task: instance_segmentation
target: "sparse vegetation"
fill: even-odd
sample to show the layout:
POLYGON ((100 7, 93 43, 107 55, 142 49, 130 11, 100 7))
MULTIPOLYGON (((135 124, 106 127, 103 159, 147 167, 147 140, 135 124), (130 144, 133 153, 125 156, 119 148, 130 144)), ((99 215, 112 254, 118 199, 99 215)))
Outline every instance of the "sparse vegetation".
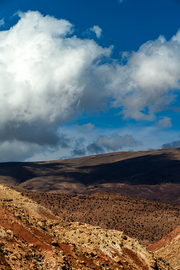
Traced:
POLYGON ((0 243, 0 254, 1 256, 4 255, 4 243, 0 243))
MULTIPOLYGON (((132 269, 136 270, 155 269, 172 270, 163 259, 159 260, 136 240, 129 237, 122 232, 113 230, 109 231, 101 228, 103 223, 105 221, 116 229, 118 228, 118 221, 117 208, 120 212, 128 209, 128 205, 123 201, 127 201, 127 196, 121 197, 121 202, 113 198, 111 194, 93 194, 93 205, 90 195, 84 195, 76 198, 70 195, 56 198, 60 195, 50 194, 42 194, 32 193, 37 201, 44 199, 44 202, 50 201, 49 206, 54 209, 54 205, 63 198, 63 203, 65 210, 62 211, 64 220, 54 215, 54 213, 41 205, 26 197, 26 191, 24 191, 24 196, 12 189, 0 185, 0 235, 1 239, 0 248, 0 269, 5 270, 36 270, 71 269, 92 270, 106 269, 110 270, 121 269, 127 270, 132 269), (89 215, 88 206, 91 206, 93 213, 100 213, 99 205, 107 207, 103 209, 109 215, 113 205, 114 205, 110 220, 108 215, 104 218, 104 213, 93 218, 101 227, 96 227, 81 222, 71 223, 69 219, 76 221, 78 215, 84 218, 90 223, 92 219, 89 215), (73 201, 79 203, 79 209, 77 209, 77 204, 72 204, 73 201), (51 205, 51 198, 53 198, 53 202, 51 205)), ((131 216, 128 216, 129 223, 127 225, 128 229, 134 226, 134 219, 132 218, 133 208, 130 197, 128 197, 129 204, 131 208, 131 216)), ((123 213, 126 222, 127 211, 123 213)))
POLYGON ((180 220, 177 218, 180 214, 180 205, 172 205, 156 202, 149 201, 144 199, 136 199, 138 198, 117 194, 113 194, 101 193, 89 195, 89 194, 81 196, 58 194, 50 194, 38 193, 40 194, 28 191, 22 191, 29 197, 36 201, 40 204, 54 211, 62 218, 68 221, 88 223, 95 226, 100 226, 106 229, 114 229, 125 232, 129 236, 137 239, 142 243, 147 245, 160 240, 164 236, 175 228, 180 224, 180 220), (51 198, 53 198, 53 202, 52 204, 51 198))

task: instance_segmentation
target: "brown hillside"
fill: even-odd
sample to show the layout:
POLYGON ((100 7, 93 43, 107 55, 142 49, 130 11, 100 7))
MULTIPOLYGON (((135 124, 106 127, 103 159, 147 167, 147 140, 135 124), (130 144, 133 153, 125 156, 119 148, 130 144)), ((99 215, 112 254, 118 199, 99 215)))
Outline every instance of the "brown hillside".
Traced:
POLYGON ((180 225, 180 205, 172 205, 141 199, 134 197, 117 194, 101 193, 72 195, 45 193, 37 193, 23 190, 23 194, 34 200, 38 203, 48 208, 59 215, 63 220, 73 222, 82 222, 90 224, 94 226, 99 226, 105 229, 113 229, 122 231, 130 237, 138 239, 142 244, 147 245, 158 241, 175 228, 180 225))
POLYGON ((104 230, 99 227, 94 227, 90 225, 78 222, 74 223, 64 221, 45 208, 26 197, 21 195, 20 193, 0 184, 0 269, 9 270, 62 270, 86 270, 90 269, 101 270, 116 270, 120 269, 129 270, 173 270, 163 259, 158 259, 144 247, 140 245, 137 241, 130 238, 122 232, 111 230, 104 230))
POLYGON ((180 268, 180 226, 179 226, 176 228, 162 239, 160 241, 149 246, 148 245, 148 249, 149 251, 153 251, 155 253, 157 257, 165 259, 163 258, 165 258, 168 263, 173 267, 173 269, 179 270, 180 268))
POLYGON ((73 194, 103 192, 109 192, 118 193, 145 198, 153 200, 157 200, 169 203, 180 204, 179 196, 180 192, 180 149, 161 149, 163 150, 132 152, 122 152, 92 156, 74 159, 62 160, 48 162, 16 163, 0 163, 0 183, 4 183, 24 188, 38 192, 48 192, 69 194, 73 194))

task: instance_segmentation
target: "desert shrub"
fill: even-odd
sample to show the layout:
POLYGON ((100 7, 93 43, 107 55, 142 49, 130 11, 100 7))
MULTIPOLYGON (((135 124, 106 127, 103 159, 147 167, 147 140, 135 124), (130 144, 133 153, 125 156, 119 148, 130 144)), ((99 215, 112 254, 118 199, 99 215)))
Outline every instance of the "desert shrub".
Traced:
POLYGON ((4 253, 4 243, 0 243, 0 255, 3 255, 4 253))

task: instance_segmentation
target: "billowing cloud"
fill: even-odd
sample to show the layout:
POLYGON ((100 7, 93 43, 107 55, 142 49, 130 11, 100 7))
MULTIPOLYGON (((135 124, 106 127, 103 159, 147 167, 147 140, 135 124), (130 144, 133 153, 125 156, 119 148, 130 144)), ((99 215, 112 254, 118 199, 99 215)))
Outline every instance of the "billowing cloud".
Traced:
POLYGON ((163 117, 163 118, 159 120, 156 124, 157 127, 162 128, 168 128, 172 127, 171 118, 167 117, 163 117))
POLYGON ((58 20, 49 16, 44 17, 38 12, 19 13, 21 18, 17 24, 8 31, 0 31, 0 47, 1 101, 0 113, 1 115, 0 121, 1 125, 7 124, 10 120, 14 123, 26 123, 31 124, 38 121, 43 125, 48 125, 53 127, 65 121, 78 109, 80 100, 87 83, 86 78, 88 75, 86 71, 95 59, 102 54, 109 54, 111 50, 101 48, 93 40, 80 40, 74 36, 70 38, 68 37, 72 30, 72 25, 68 22, 64 20, 58 20))
MULTIPOLYGON (((38 145, 37 149, 43 149, 40 147, 69 147, 65 137, 59 135, 58 130, 62 124, 79 115, 84 110, 89 113, 106 109, 110 106, 118 109, 124 118, 154 120, 156 113, 168 108, 175 99, 175 92, 180 89, 180 30, 169 42, 160 36, 157 40, 148 42, 142 45, 138 51, 127 55, 127 62, 124 66, 117 61, 111 59, 112 47, 108 48, 101 47, 93 39, 81 39, 73 34, 73 25, 65 20, 59 20, 50 16, 44 16, 37 12, 18 13, 20 18, 17 24, 5 31, 0 31, 0 147, 5 144, 9 145, 18 142, 22 145, 22 152, 24 154, 23 145, 38 145)), ((100 147, 103 151, 123 148, 123 137, 109 138, 102 136, 94 143, 94 147, 100 147)), ((96 34, 100 36, 100 30, 96 30, 96 34)), ((91 126, 85 126, 86 130, 90 130, 91 126)), ((170 120, 164 119, 164 123, 170 120)))
POLYGON ((64 141, 57 133, 58 126, 67 121, 77 112, 81 109, 81 98, 92 79, 89 74, 93 66, 93 62, 102 55, 110 56, 111 50, 99 46, 92 40, 83 40, 79 39, 75 36, 71 36, 73 25, 65 20, 58 20, 49 16, 44 17, 38 12, 29 12, 25 13, 19 13, 20 19, 16 25, 6 31, 0 31, 0 134, 0 143, 18 141, 41 145, 55 146, 56 144, 64 146, 64 141))
POLYGON ((137 146, 143 144, 136 140, 130 135, 121 136, 117 135, 115 135, 111 137, 109 137, 102 135, 94 142, 87 147, 87 150, 91 153, 97 153, 95 154, 101 153, 120 150, 124 147, 132 147, 137 146))
MULTIPOLYGON (((117 107, 122 106, 124 117, 129 117, 138 120, 142 119, 149 120, 154 120, 156 112, 164 110, 168 107, 175 98, 174 92, 180 89, 179 79, 180 81, 180 32, 169 41, 166 41, 163 37, 159 37, 157 40, 148 42, 141 46, 138 52, 134 52, 129 58, 127 65, 123 66, 124 80, 122 80, 122 76, 120 76, 119 81, 115 79, 112 85, 115 90, 115 95, 116 99, 111 106, 117 107), (121 85, 121 90, 118 95, 116 88, 117 84, 121 85)), ((122 66, 121 68, 121 74, 122 72, 122 66)))
POLYGON ((98 26, 97 25, 93 26, 91 29, 90 27, 90 31, 94 32, 96 34, 97 38, 100 38, 102 33, 102 29, 98 26))

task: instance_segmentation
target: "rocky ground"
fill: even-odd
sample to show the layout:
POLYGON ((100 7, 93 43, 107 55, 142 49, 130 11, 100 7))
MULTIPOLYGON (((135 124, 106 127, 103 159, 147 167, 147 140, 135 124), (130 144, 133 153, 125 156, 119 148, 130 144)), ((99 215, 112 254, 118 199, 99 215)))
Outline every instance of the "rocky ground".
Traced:
POLYGON ((151 251, 153 251, 156 256, 160 257, 165 258, 168 263, 170 263, 174 270, 175 269, 180 269, 180 226, 179 226, 176 228, 171 232, 158 242, 148 246, 148 250, 151 251))
POLYGON ((151 201, 134 197, 117 194, 103 193, 73 195, 69 195, 48 193, 40 193, 32 192, 22 189, 17 188, 18 190, 23 192, 23 194, 56 213, 64 220, 70 222, 82 222, 90 224, 94 226, 99 226, 105 229, 113 229, 122 231, 130 237, 137 239, 144 245, 148 245, 158 241, 178 226, 180 225, 180 205, 173 205, 151 201))
POLYGON ((140 245, 138 241, 127 236, 122 232, 114 230, 108 230, 92 226, 88 224, 77 222, 68 222, 53 214, 54 213, 18 192, 4 185, 0 185, 0 265, 1 269, 13 270, 46 269, 52 270, 69 269, 75 270, 96 269, 112 270, 116 269, 133 270, 171 270, 173 269, 163 256, 160 258, 155 254, 147 250, 147 248, 140 245))

